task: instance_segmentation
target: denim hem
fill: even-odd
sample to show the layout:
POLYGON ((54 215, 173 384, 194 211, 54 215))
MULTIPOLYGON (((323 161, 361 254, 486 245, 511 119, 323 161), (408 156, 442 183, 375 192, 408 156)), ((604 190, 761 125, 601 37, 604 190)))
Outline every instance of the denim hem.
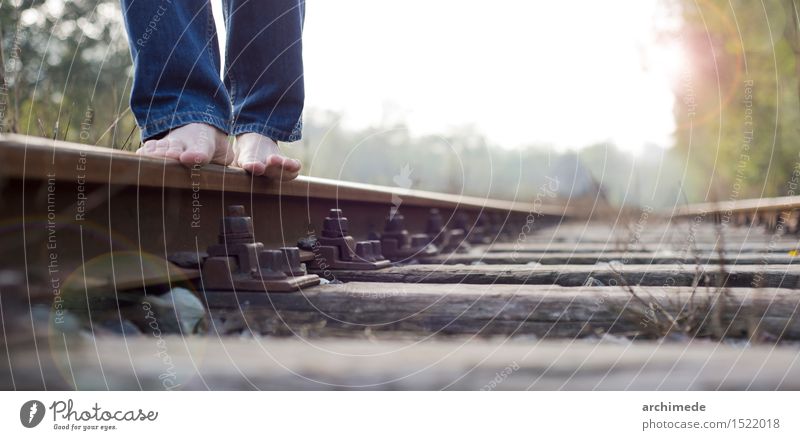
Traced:
POLYGON ((237 136, 237 135, 245 133, 256 133, 268 137, 274 141, 287 142, 294 142, 300 140, 302 137, 302 121, 298 121, 292 131, 288 131, 269 126, 262 123, 252 123, 240 125, 234 125, 231 135, 237 136))
POLYGON ((143 140, 147 140, 167 131, 192 123, 204 123, 215 127, 227 134, 231 131, 228 122, 219 116, 200 111, 184 111, 175 113, 155 119, 149 118, 146 123, 140 126, 141 136, 143 140))

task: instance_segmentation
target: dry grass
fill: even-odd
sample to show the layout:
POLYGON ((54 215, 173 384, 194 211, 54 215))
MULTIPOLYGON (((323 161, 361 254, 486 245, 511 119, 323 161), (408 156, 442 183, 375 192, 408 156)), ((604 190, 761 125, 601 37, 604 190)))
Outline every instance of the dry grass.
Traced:
POLYGON ((747 328, 747 338, 751 340, 757 339, 758 329, 751 324, 754 320, 736 313, 731 320, 726 317, 730 296, 726 283, 729 276, 724 251, 724 232, 718 228, 719 241, 716 250, 719 256, 718 276, 715 277, 715 284, 700 268, 701 261, 696 248, 691 245, 690 250, 695 260, 695 273, 691 285, 691 291, 688 298, 680 297, 671 298, 649 294, 643 295, 641 289, 636 290, 623 276, 620 272, 611 267, 619 285, 631 295, 631 301, 623 307, 616 306, 615 312, 641 324, 639 330, 631 336, 637 337, 656 338, 678 337, 685 338, 709 338, 720 340, 733 336, 741 338, 742 334, 735 334, 737 329, 747 328), (700 289, 707 289, 701 296, 700 289), (733 318, 744 322, 732 322, 733 318))

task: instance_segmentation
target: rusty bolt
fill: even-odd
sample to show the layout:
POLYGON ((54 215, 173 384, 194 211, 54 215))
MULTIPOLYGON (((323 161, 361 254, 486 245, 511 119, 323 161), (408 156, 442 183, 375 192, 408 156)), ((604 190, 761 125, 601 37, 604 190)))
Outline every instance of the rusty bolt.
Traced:
POLYGON ((485 211, 481 212, 476 221, 476 226, 481 227, 486 227, 490 225, 490 221, 489 216, 485 211))
POLYGON ((227 208, 227 216, 230 217, 245 217, 246 215, 246 211, 244 206, 242 205, 229 205, 227 208))
POLYGON ((253 235, 253 230, 252 219, 249 217, 225 217, 222 222, 222 233, 227 235, 232 234, 246 234, 253 235))
POLYGON ((415 234, 411 236, 411 247, 416 248, 421 248, 425 246, 430 243, 430 237, 426 234, 415 234))
POLYGON ((391 217, 387 218, 384 230, 387 232, 400 232, 404 230, 404 216, 396 212, 395 215, 391 217))
POLYGON ((426 233, 433 235, 437 235, 441 233, 444 228, 443 220, 441 215, 438 209, 434 208, 430 210, 426 228, 426 233))
POLYGON ((343 237, 348 235, 349 225, 348 219, 343 214, 342 209, 330 209, 328 217, 324 218, 321 236, 328 238, 334 238, 343 237))
POLYGON ((466 230, 470 229, 468 226, 468 216, 464 213, 458 213, 454 216, 453 221, 454 225, 454 229, 459 229, 466 230))
POLYGON ((220 222, 220 243, 227 242, 245 242, 252 241, 254 237, 254 231, 252 218, 246 215, 244 206, 240 205, 232 205, 227 207, 227 216, 223 217, 220 222))
POLYGON ((370 245, 371 243, 372 249, 372 253, 376 261, 385 259, 383 255, 382 254, 382 249, 381 242, 378 240, 369 240, 370 245))
POLYGON ((270 278, 281 278, 285 277, 282 267, 283 265, 284 254, 280 251, 276 250, 265 250, 258 253, 258 260, 261 277, 269 279, 270 278))
POLYGON ((306 274, 301 265, 299 248, 295 247, 282 247, 278 250, 283 254, 281 258, 281 263, 283 272, 291 276, 298 276, 306 274))
POLYGON ((363 260, 371 262, 375 262, 375 257, 373 253, 373 249, 371 241, 361 241, 356 243, 355 252, 358 257, 363 260))

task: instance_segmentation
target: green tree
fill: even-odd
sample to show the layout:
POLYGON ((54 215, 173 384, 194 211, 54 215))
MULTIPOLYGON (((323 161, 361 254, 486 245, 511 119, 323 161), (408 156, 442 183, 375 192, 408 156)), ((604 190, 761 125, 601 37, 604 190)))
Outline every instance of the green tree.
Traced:
POLYGON ((0 3, 0 37, 4 67, 2 80, 5 85, 5 111, 2 116, 4 130, 34 135, 41 135, 88 143, 120 147, 136 125, 127 107, 131 78, 131 63, 121 19, 118 2, 110 0, 42 1, 18 1, 0 3))
POLYGON ((798 48, 794 4, 791 0, 779 2, 752 2, 744 0, 711 0, 704 2, 681 0, 677 2, 683 25, 677 37, 690 58, 676 91, 675 119, 677 123, 676 148, 689 167, 690 173, 684 188, 692 201, 725 200, 783 195, 792 169, 797 162, 798 143, 800 139, 800 96, 798 92, 798 48))

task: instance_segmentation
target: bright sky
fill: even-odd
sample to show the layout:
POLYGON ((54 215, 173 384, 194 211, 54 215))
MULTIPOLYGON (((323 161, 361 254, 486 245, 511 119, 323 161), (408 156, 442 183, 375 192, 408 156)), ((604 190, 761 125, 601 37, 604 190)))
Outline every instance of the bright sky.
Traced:
POLYGON ((612 141, 625 150, 638 153, 646 143, 669 146, 674 128, 672 85, 681 53, 674 44, 657 43, 654 29, 668 23, 663 5, 657 0, 494 1, 452 0, 352 0, 308 1, 303 47, 306 70, 307 108, 335 110, 346 116, 342 123, 351 129, 405 120, 414 134, 445 133, 472 123, 493 142, 509 147, 542 142, 561 148, 574 148, 600 141, 612 141))

